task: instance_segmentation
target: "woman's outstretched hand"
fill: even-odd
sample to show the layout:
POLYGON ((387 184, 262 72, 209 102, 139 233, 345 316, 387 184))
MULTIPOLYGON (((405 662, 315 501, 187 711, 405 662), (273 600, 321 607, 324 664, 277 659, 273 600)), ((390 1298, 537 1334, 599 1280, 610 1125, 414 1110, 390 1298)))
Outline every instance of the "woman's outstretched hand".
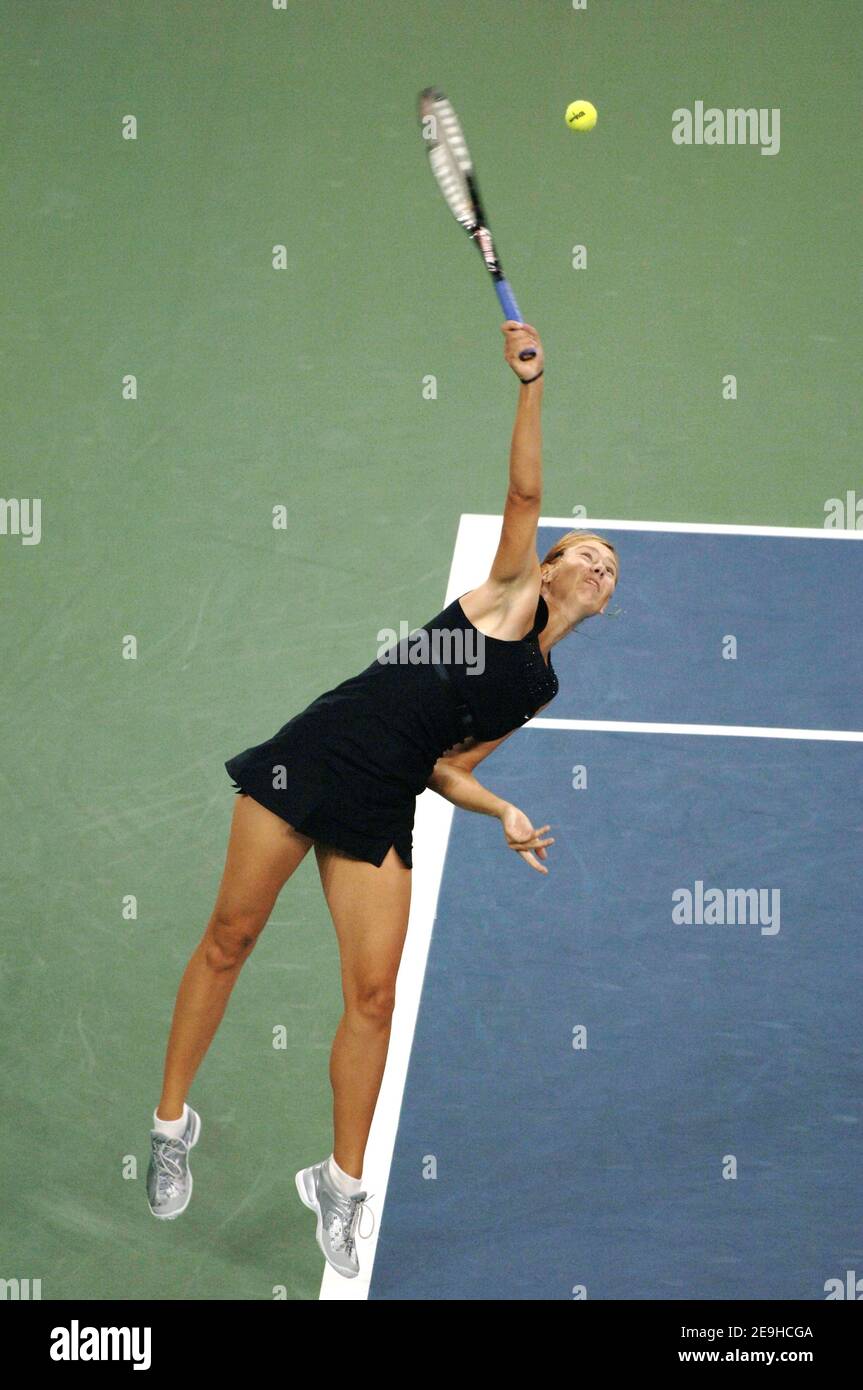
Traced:
POLYGON ((553 837, 543 838, 545 832, 549 830, 549 824, 536 830, 525 813, 510 803, 500 817, 508 847, 519 853, 524 860, 540 872, 547 874, 549 869, 538 862, 532 850, 544 860, 547 856, 546 846, 554 843, 553 837))
POLYGON ((505 339, 504 351, 505 359, 520 380, 527 380, 536 376, 544 370, 544 352, 537 332, 530 324, 520 324, 516 321, 508 320, 501 326, 505 339), (519 353, 526 348, 533 348, 536 355, 524 361, 519 360, 519 353))

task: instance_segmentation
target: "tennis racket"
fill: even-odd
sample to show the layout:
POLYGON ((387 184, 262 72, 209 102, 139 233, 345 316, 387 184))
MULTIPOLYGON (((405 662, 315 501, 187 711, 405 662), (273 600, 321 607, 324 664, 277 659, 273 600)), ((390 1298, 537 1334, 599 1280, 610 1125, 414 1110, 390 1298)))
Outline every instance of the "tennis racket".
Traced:
MULTIPOLYGON (((511 288, 504 275, 481 203, 475 172, 460 123, 450 102, 438 88, 426 88, 419 95, 419 115, 423 138, 426 143, 432 171, 451 212, 475 242, 492 279, 505 318, 522 323, 523 319, 511 288)), ((532 347, 519 352, 519 360, 529 360, 537 355, 532 347)))

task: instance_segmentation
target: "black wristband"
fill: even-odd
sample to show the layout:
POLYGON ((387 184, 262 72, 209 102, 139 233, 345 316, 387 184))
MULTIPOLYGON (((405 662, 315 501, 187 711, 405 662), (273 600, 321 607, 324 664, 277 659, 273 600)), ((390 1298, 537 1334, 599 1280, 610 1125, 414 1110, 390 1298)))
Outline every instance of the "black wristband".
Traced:
POLYGON ((520 379, 522 385, 529 384, 543 376, 544 372, 543 368, 537 375, 528 379, 520 379))

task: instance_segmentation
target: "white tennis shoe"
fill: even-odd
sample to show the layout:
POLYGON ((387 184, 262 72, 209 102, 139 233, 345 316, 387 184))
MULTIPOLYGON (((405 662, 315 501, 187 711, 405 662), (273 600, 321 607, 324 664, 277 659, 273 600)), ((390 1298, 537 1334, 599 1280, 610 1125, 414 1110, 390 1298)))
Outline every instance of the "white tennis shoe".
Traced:
POLYGON ((329 1159, 324 1160, 297 1173, 295 1181, 301 1201, 317 1215, 316 1239, 318 1244, 328 1263, 344 1277, 353 1278, 360 1272, 356 1244, 357 1237, 367 1239, 374 1232, 374 1214, 364 1206, 369 1197, 364 1191, 351 1198, 342 1193, 333 1183, 329 1173, 329 1159), (366 1236, 359 1230, 363 1210, 368 1210, 372 1216, 372 1229, 366 1236))

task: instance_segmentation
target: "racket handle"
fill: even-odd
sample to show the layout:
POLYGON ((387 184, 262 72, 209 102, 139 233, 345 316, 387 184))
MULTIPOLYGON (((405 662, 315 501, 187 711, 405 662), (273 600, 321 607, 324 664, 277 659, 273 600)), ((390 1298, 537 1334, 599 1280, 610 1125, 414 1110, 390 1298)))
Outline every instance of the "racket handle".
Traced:
MULTIPOLYGON (((495 289, 502 309, 506 319, 523 323, 523 319, 511 288, 507 280, 502 277, 494 281, 495 289)), ((519 359, 523 361, 533 359, 536 355, 535 349, 530 348, 522 350, 519 354, 519 359)))

